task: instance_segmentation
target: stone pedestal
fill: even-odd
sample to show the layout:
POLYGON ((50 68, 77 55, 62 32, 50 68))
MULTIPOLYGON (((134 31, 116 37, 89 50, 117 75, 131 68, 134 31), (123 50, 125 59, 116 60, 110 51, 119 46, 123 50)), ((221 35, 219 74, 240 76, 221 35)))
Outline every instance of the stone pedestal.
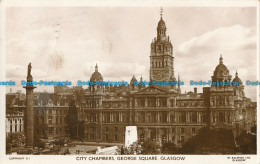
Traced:
POLYGON ((138 141, 137 128, 136 126, 126 126, 125 137, 125 146, 128 147, 135 142, 136 142, 138 141))

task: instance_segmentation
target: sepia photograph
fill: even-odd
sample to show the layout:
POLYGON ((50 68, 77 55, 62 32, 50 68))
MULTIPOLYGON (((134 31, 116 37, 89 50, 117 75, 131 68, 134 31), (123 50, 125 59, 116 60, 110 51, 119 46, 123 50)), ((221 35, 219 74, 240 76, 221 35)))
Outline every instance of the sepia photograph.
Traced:
POLYGON ((171 5, 156 3, 156 5, 86 5, 78 6, 72 5, 6 6, 4 12, 5 23, 3 36, 4 58, 4 77, 0 86, 5 90, 3 111, 5 111, 5 120, 2 126, 5 133, 5 144, 1 144, 6 156, 19 162, 18 158, 24 158, 45 155, 53 156, 62 159, 63 155, 74 156, 74 161, 86 160, 100 162, 104 160, 143 160, 154 162, 158 160, 183 161, 191 155, 195 157, 223 155, 228 162, 241 162, 256 163, 257 147, 257 113, 259 94, 259 38, 258 5, 219 6, 187 5, 171 5))

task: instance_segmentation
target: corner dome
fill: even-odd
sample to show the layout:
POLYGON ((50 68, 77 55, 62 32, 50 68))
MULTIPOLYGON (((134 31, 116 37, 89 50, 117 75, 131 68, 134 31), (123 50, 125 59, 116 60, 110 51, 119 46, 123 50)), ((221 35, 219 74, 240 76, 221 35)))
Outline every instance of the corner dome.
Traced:
POLYGON ((238 77, 238 73, 236 71, 236 75, 232 82, 240 82, 238 83, 242 84, 242 80, 238 77))
POLYGON ((222 55, 219 60, 220 60, 219 65, 215 68, 214 75, 218 76, 219 75, 229 75, 229 71, 225 65, 223 64, 223 60, 222 55))
POLYGON ((95 67, 95 71, 91 76, 90 81, 92 82, 99 81, 103 81, 103 79, 102 75, 98 72, 98 68, 97 63, 95 67))

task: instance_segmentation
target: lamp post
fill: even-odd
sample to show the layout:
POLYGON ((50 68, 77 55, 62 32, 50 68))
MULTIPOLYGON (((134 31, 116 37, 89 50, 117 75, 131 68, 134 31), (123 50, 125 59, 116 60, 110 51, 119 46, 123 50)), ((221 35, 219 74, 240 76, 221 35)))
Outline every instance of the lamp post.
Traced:
POLYGON ((77 122, 77 145, 78 143, 78 120, 77 122))

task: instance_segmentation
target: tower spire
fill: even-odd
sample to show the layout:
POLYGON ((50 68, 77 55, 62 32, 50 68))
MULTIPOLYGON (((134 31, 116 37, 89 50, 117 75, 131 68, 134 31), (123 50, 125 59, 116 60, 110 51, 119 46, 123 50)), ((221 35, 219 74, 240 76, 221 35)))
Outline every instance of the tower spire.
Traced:
POLYGON ((222 54, 220 54, 219 63, 222 64, 223 64, 223 59, 222 54))
POLYGON ((160 10, 160 14, 162 20, 163 11, 163 8, 161 6, 160 10))
POLYGON ((96 72, 98 72, 98 66, 96 62, 95 71, 96 72))
MULTIPOLYGON (((178 81, 180 84, 180 76, 178 72, 178 81)), ((178 88, 180 88, 180 85, 178 85, 178 88)))

